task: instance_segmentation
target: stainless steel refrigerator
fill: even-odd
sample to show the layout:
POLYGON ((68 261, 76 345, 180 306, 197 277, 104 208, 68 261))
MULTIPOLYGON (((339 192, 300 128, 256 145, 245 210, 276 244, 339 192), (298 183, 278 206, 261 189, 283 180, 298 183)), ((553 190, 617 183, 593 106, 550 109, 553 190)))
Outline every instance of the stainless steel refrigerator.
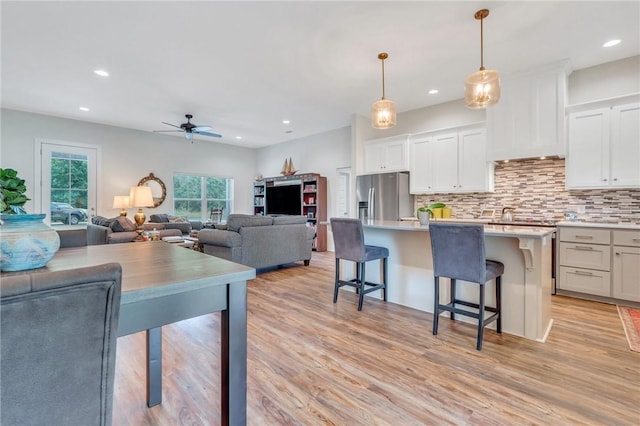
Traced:
POLYGON ((396 221, 403 217, 411 217, 415 216, 414 207, 414 197, 409 192, 409 175, 405 172, 388 173, 357 176, 356 181, 356 195, 358 211, 358 218, 365 220, 391 220, 396 221))

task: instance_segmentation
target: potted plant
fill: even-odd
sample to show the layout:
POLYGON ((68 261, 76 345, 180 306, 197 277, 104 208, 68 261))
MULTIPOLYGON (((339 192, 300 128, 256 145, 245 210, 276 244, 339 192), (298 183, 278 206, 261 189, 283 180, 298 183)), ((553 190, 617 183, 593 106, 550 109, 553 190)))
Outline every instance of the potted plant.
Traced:
POLYGON ((417 215, 421 225, 428 225, 431 217, 433 217, 433 209, 440 208, 444 208, 446 205, 443 203, 433 203, 428 206, 419 207, 417 210, 417 215))
POLYGON ((17 171, 13 169, 0 168, 0 215, 2 239, 0 241, 0 271, 18 271, 43 267, 55 254, 59 248, 60 244, 58 233, 42 222, 46 214, 27 214, 24 205, 29 199, 25 194, 27 189, 24 180, 19 177, 17 171))

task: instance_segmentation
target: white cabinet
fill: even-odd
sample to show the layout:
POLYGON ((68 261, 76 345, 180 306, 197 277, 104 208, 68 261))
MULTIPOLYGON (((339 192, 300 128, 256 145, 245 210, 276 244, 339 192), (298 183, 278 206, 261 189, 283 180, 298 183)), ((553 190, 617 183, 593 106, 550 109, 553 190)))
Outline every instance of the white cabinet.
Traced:
POLYGON ((568 120, 569 130, 569 138, 568 151, 566 162, 566 185, 567 189, 630 188, 640 187, 640 103, 608 107, 571 113, 568 120))
POLYGON ((558 230, 559 246, 559 274, 557 278, 557 289, 561 292, 565 290, 586 295, 593 295, 613 299, 640 302, 640 230, 576 227, 570 227, 560 226, 558 230))
POLYGON ((405 171, 409 169, 408 154, 407 156, 409 135, 367 141, 364 144, 364 168, 365 173, 377 173, 382 172, 405 171))
POLYGON ((410 143, 410 192, 414 194, 432 193, 486 192, 493 190, 493 164, 486 161, 485 151, 486 145, 486 136, 484 128, 466 128, 466 129, 443 132, 425 133, 411 136, 410 143))
POLYGON ((621 231, 615 230, 613 240, 613 298, 640 302, 640 231, 625 230, 621 231))
POLYGON ((563 61, 531 71, 501 78, 501 99, 497 104, 487 109, 487 160, 493 161, 528 158, 544 156, 564 156, 566 151, 565 134, 565 108, 567 87, 568 61, 563 61))

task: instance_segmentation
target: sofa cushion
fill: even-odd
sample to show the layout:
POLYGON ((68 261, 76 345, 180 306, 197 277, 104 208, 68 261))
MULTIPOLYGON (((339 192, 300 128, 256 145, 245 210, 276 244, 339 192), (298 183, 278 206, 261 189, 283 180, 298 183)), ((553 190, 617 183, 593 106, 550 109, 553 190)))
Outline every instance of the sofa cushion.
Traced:
POLYGON ((285 215, 283 216, 279 216, 273 217, 273 225, 280 225, 301 224, 306 224, 307 220, 307 216, 285 215))
POLYGON ((240 247, 242 244, 242 239, 239 233, 230 231, 219 230, 209 229, 204 229, 198 232, 198 239, 200 243, 213 245, 225 247, 240 247))
POLYGON ((161 223, 169 223, 169 219, 168 214, 151 214, 149 220, 150 222, 161 223))
POLYGON ((111 223, 110 228, 115 232, 128 232, 136 230, 136 224, 131 221, 131 220, 124 216, 119 216, 116 220, 111 223))
POLYGON ((259 215, 253 215, 233 214, 229 216, 227 222, 228 230, 230 231, 239 232, 240 228, 244 227, 263 226, 271 226, 273 223, 273 218, 259 215))
POLYGON ((170 216, 169 215, 168 220, 171 223, 187 223, 188 221, 186 217, 170 216))
POLYGON ((91 223, 102 226, 109 227, 110 227, 111 223, 115 221, 118 218, 108 218, 100 216, 95 216, 91 219, 91 223))

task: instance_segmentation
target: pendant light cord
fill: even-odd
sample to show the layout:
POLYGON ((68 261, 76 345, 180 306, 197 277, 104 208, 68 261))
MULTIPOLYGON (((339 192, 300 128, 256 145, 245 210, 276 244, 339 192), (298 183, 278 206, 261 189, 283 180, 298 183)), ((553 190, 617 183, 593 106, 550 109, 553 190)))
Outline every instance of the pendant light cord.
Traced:
POLYGON ((386 99, 385 98, 385 83, 384 64, 384 59, 381 60, 382 64, 382 100, 386 99))
POLYGON ((483 22, 484 18, 482 18, 480 19, 481 25, 481 34, 480 38, 481 50, 481 63, 480 70, 484 70, 485 69, 483 63, 483 22))

